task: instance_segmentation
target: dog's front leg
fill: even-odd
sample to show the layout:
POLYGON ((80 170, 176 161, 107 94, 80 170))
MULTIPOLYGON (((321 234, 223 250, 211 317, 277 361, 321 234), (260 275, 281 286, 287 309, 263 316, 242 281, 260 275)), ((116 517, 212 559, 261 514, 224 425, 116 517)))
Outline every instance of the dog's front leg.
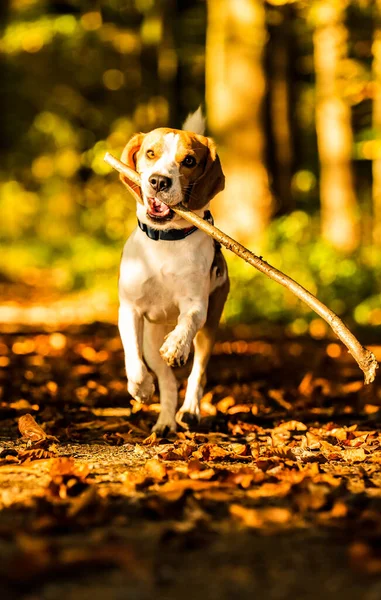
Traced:
POLYGON ((144 321, 143 315, 139 314, 135 307, 126 303, 120 305, 119 314, 119 319, 118 323, 125 354, 125 363, 128 382, 128 391, 134 399, 143 402, 150 399, 153 395, 154 389, 153 379, 151 375, 148 371, 143 361, 142 354, 143 329, 144 321))
POLYGON ((167 337, 159 352, 164 360, 169 366, 182 366, 187 362, 193 340, 197 332, 205 324, 207 313, 207 301, 201 299, 195 300, 188 297, 186 300, 182 300, 179 305, 180 313, 176 327, 167 337))

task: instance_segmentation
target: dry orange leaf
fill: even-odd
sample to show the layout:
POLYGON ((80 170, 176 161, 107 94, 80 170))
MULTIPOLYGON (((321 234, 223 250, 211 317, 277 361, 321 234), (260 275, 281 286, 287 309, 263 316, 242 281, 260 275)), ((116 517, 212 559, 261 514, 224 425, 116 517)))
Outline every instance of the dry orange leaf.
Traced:
POLYGON ((227 396, 221 400, 216 404, 216 408, 221 412, 225 413, 229 410, 228 409, 235 405, 235 399, 231 396, 227 396))
POLYGON ((159 461, 160 460, 155 459, 151 459, 146 462, 145 467, 146 473, 147 471, 148 476, 157 481, 162 481, 166 478, 167 474, 167 470, 164 464, 159 461))
POLYGON ((216 444, 211 444, 207 443, 200 446, 199 451, 201 455, 204 460, 211 460, 209 461, 219 460, 225 458, 230 454, 227 450, 220 446, 216 444))
POLYGON ((367 456, 363 448, 347 448, 343 450, 342 449, 341 455, 344 460, 350 462, 363 462, 366 458, 367 456))
POLYGON ((67 475, 72 475, 77 477, 81 479, 85 479, 89 473, 90 469, 89 465, 85 464, 80 464, 76 463, 74 459, 70 457, 59 457, 54 460, 51 467, 50 472, 51 477, 67 475))
POLYGON ((291 421, 284 422, 274 428, 273 432, 290 431, 305 431, 307 430, 307 426, 303 423, 299 421, 293 420, 289 420, 291 421))
POLYGON ((145 445, 153 445, 155 444, 157 440, 157 436, 156 432, 152 432, 151 435, 144 439, 142 443, 145 445))
POLYGON ((28 441, 32 443, 38 442, 47 438, 47 435, 40 425, 38 425, 33 416, 29 414, 25 414, 19 418, 18 424, 19 430, 23 438, 28 441))
POLYGON ((165 494, 169 492, 174 492, 188 490, 193 490, 195 491, 207 489, 220 486, 220 483, 217 481, 207 481, 190 479, 186 478, 188 479, 183 479, 171 481, 166 482, 158 488, 158 494, 165 494))
POLYGON ((281 481, 276 483, 265 483, 256 489, 250 490, 247 493, 248 496, 252 498, 275 497, 283 497, 287 496, 291 489, 291 483, 281 481))
POLYGON ((241 522, 248 527, 259 528, 265 526, 283 525, 287 523, 291 520, 292 515, 290 510, 286 508, 275 507, 261 508, 255 509, 251 508, 247 508, 241 505, 235 504, 230 505, 230 513, 241 522))

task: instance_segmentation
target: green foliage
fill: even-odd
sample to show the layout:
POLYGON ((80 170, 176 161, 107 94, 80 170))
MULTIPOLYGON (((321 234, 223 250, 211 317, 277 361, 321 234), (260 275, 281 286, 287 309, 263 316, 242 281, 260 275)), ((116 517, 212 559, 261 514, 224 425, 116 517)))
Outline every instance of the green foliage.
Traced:
MULTIPOLYGON (((11 0, 7 26, 3 27, 0 39, 0 64, 5 93, 0 100, 4 121, 0 143, 0 235, 1 241, 0 274, 11 280, 43 285, 68 294, 77 290, 104 290, 116 301, 118 264, 124 240, 135 225, 134 204, 103 160, 106 149, 118 155, 133 132, 171 123, 179 126, 180 119, 204 100, 204 57, 205 5, 204 1, 177 3, 178 12, 173 30, 176 53, 166 43, 161 16, 168 3, 157 0, 113 1, 103 4, 101 15, 96 8, 83 10, 79 0, 69 0, 59 3, 40 0, 11 0)), ((298 95, 295 110, 300 146, 292 181, 293 199, 301 209, 276 220, 270 226, 265 258, 316 294, 336 312, 363 325, 380 323, 381 250, 365 246, 355 256, 343 257, 321 241, 317 217, 311 217, 318 205, 316 145, 314 139, 314 88, 312 80, 312 39, 303 20, 297 14, 293 20, 300 53, 293 72, 298 95)), ((251 322, 260 319, 293 323, 301 333, 314 315, 288 292, 232 255, 228 257, 233 288, 224 314, 228 323, 251 322)), ((359 52, 371 52, 357 42, 354 46, 355 59, 348 63, 349 74, 346 95, 353 105, 366 99, 370 89, 366 71, 357 64, 359 52)), ((362 114, 356 134, 355 157, 369 159, 379 150, 379 140, 362 114)), ((275 24, 284 26, 270 6, 275 24)), ((362 193, 362 197, 369 195, 369 185, 362 193)))
MULTIPOLYGON (((273 221, 270 227, 267 247, 264 258, 273 266, 286 273, 315 295, 336 313, 361 325, 378 325, 381 319, 381 297, 379 286, 381 278, 381 249, 365 247, 350 257, 344 256, 334 250, 320 238, 318 220, 301 211, 296 211, 291 214, 273 221)), ((299 333, 307 329, 308 323, 317 316, 292 294, 236 257, 228 257, 232 286, 232 291, 225 312, 225 318, 229 323, 252 322, 261 319, 267 319, 278 322, 295 322, 299 333)), ((255 252, 255 247, 250 248, 255 252)))
MULTIPOLYGON (((68 293, 79 289, 102 290, 117 302, 117 276, 120 257, 124 240, 135 225, 134 211, 131 200, 118 183, 106 183, 103 198, 97 207, 82 212, 81 227, 77 234, 62 235, 62 218, 57 229, 41 227, 39 239, 31 237, 6 244, 0 256, 0 270, 10 278, 34 282, 36 270, 42 272, 50 285, 63 292, 68 293)), ((338 314, 361 325, 378 325, 381 319, 381 294, 376 292, 381 276, 381 251, 364 247, 355 256, 343 257, 319 238, 318 220, 301 211, 296 211, 290 215, 274 220, 270 227, 268 246, 263 256, 269 263, 286 273, 314 294, 338 314)), ((240 322, 251 323, 261 319, 281 323, 294 323, 294 332, 303 333, 316 315, 292 294, 230 253, 226 252, 231 280, 231 292, 225 310, 225 322, 233 325, 240 322)), ((17 236, 28 221, 27 217, 34 205, 27 193, 13 183, 13 192, 17 191, 17 215, 13 214, 13 230, 17 236)), ((9 193, 9 183, 2 187, 9 193)))

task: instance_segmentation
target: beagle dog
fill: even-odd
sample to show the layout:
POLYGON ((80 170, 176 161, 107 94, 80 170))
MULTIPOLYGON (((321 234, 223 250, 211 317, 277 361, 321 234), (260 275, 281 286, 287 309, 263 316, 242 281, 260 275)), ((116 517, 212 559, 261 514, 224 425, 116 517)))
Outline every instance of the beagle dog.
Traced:
MULTIPOLYGON (((159 434, 176 430, 176 422, 186 428, 198 422, 200 410, 199 405, 205 383, 205 371, 211 354, 216 332, 229 289, 229 282, 226 263, 218 246, 211 237, 194 227, 172 211, 170 207, 182 202, 203 218, 212 220, 208 205, 213 197, 224 188, 224 177, 214 142, 204 135, 204 121, 200 108, 183 125, 184 130, 158 128, 146 134, 135 134, 123 150, 121 160, 141 175, 141 189, 137 190, 140 200, 137 204, 138 225, 125 244, 121 262, 119 284, 119 329, 124 349, 129 394, 135 399, 142 402, 149 400, 154 393, 154 381, 149 369, 157 376, 162 410, 153 429, 159 434), (188 381, 184 403, 177 413, 178 387, 172 367, 185 365, 194 344, 194 361, 188 381)), ((120 179, 129 187, 137 187, 122 174, 120 179)))

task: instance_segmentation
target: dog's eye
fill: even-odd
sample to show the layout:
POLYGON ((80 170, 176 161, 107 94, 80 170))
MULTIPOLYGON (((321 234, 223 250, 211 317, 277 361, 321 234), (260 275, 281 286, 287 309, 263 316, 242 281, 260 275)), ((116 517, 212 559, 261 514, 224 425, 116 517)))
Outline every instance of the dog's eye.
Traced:
POLYGON ((148 149, 146 153, 146 157, 151 159, 154 158, 155 154, 153 150, 152 149, 148 149))
POLYGON ((189 155, 185 157, 185 158, 182 162, 183 165, 189 168, 192 167, 194 167, 196 164, 196 159, 191 155, 189 155))

